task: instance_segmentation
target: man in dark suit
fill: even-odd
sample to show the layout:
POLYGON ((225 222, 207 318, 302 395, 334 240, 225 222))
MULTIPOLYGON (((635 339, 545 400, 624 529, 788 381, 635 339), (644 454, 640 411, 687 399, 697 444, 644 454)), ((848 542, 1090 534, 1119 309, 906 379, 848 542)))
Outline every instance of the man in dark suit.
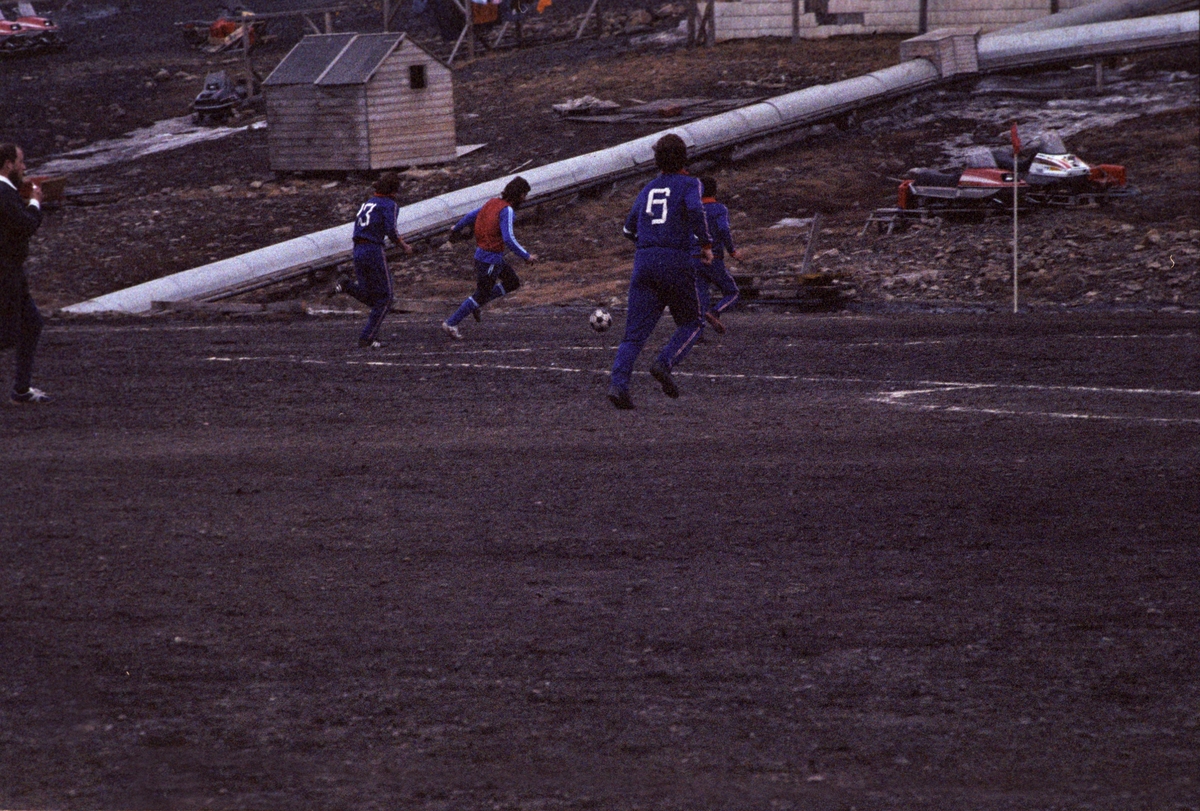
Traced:
POLYGON ((41 200, 43 191, 35 184, 31 184, 28 201, 22 198, 20 191, 25 181, 25 162, 22 148, 12 143, 0 143, 0 350, 13 346, 16 350, 16 372, 10 402, 17 405, 49 402, 49 398, 44 392, 30 386, 35 349, 42 329, 42 318, 31 296, 23 265, 28 253, 29 241, 42 222, 41 200))

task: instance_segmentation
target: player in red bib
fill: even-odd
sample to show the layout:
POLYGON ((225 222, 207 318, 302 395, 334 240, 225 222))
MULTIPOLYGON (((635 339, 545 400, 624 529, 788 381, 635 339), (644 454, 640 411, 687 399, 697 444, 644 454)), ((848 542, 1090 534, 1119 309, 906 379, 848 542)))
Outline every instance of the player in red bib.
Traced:
POLYGON ((453 339, 463 339, 458 324, 470 314, 478 321, 481 308, 488 302, 517 290, 521 284, 517 274, 504 260, 504 252, 508 248, 530 264, 537 262, 537 255, 529 252, 517 241, 513 229, 515 210, 524 202, 530 190, 529 182, 517 176, 506 185, 500 198, 491 199, 481 207, 467 214, 452 228, 451 236, 473 226, 477 245, 474 257, 477 281, 477 288, 441 326, 444 332, 453 339))

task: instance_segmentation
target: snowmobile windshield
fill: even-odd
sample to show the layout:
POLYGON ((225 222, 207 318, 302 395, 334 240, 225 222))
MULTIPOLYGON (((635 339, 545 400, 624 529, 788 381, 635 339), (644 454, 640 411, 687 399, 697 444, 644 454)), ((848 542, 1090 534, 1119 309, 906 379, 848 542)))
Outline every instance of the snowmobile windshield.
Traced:
POLYGON ((1038 151, 1046 154, 1057 155, 1067 154, 1068 151, 1060 136, 1055 132, 1047 132, 1039 135, 1039 146, 1038 151))

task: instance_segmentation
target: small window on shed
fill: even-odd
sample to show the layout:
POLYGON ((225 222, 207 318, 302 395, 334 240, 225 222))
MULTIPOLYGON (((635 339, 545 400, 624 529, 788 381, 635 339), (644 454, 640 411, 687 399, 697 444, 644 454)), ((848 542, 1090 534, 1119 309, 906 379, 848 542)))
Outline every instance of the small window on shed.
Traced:
POLYGON ((409 66, 409 72, 410 88, 415 89, 424 89, 427 85, 426 66, 419 64, 409 66))

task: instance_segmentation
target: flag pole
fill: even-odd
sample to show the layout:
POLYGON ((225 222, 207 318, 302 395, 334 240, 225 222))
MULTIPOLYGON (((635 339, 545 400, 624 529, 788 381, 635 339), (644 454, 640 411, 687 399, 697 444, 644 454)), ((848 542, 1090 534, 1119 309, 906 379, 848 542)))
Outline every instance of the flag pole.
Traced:
POLYGON ((1019 296, 1018 273, 1019 262, 1018 245, 1018 196, 1020 140, 1016 123, 1014 123, 1011 131, 1013 151, 1013 246, 1012 250, 1013 260, 1013 314, 1019 313, 1019 296))

